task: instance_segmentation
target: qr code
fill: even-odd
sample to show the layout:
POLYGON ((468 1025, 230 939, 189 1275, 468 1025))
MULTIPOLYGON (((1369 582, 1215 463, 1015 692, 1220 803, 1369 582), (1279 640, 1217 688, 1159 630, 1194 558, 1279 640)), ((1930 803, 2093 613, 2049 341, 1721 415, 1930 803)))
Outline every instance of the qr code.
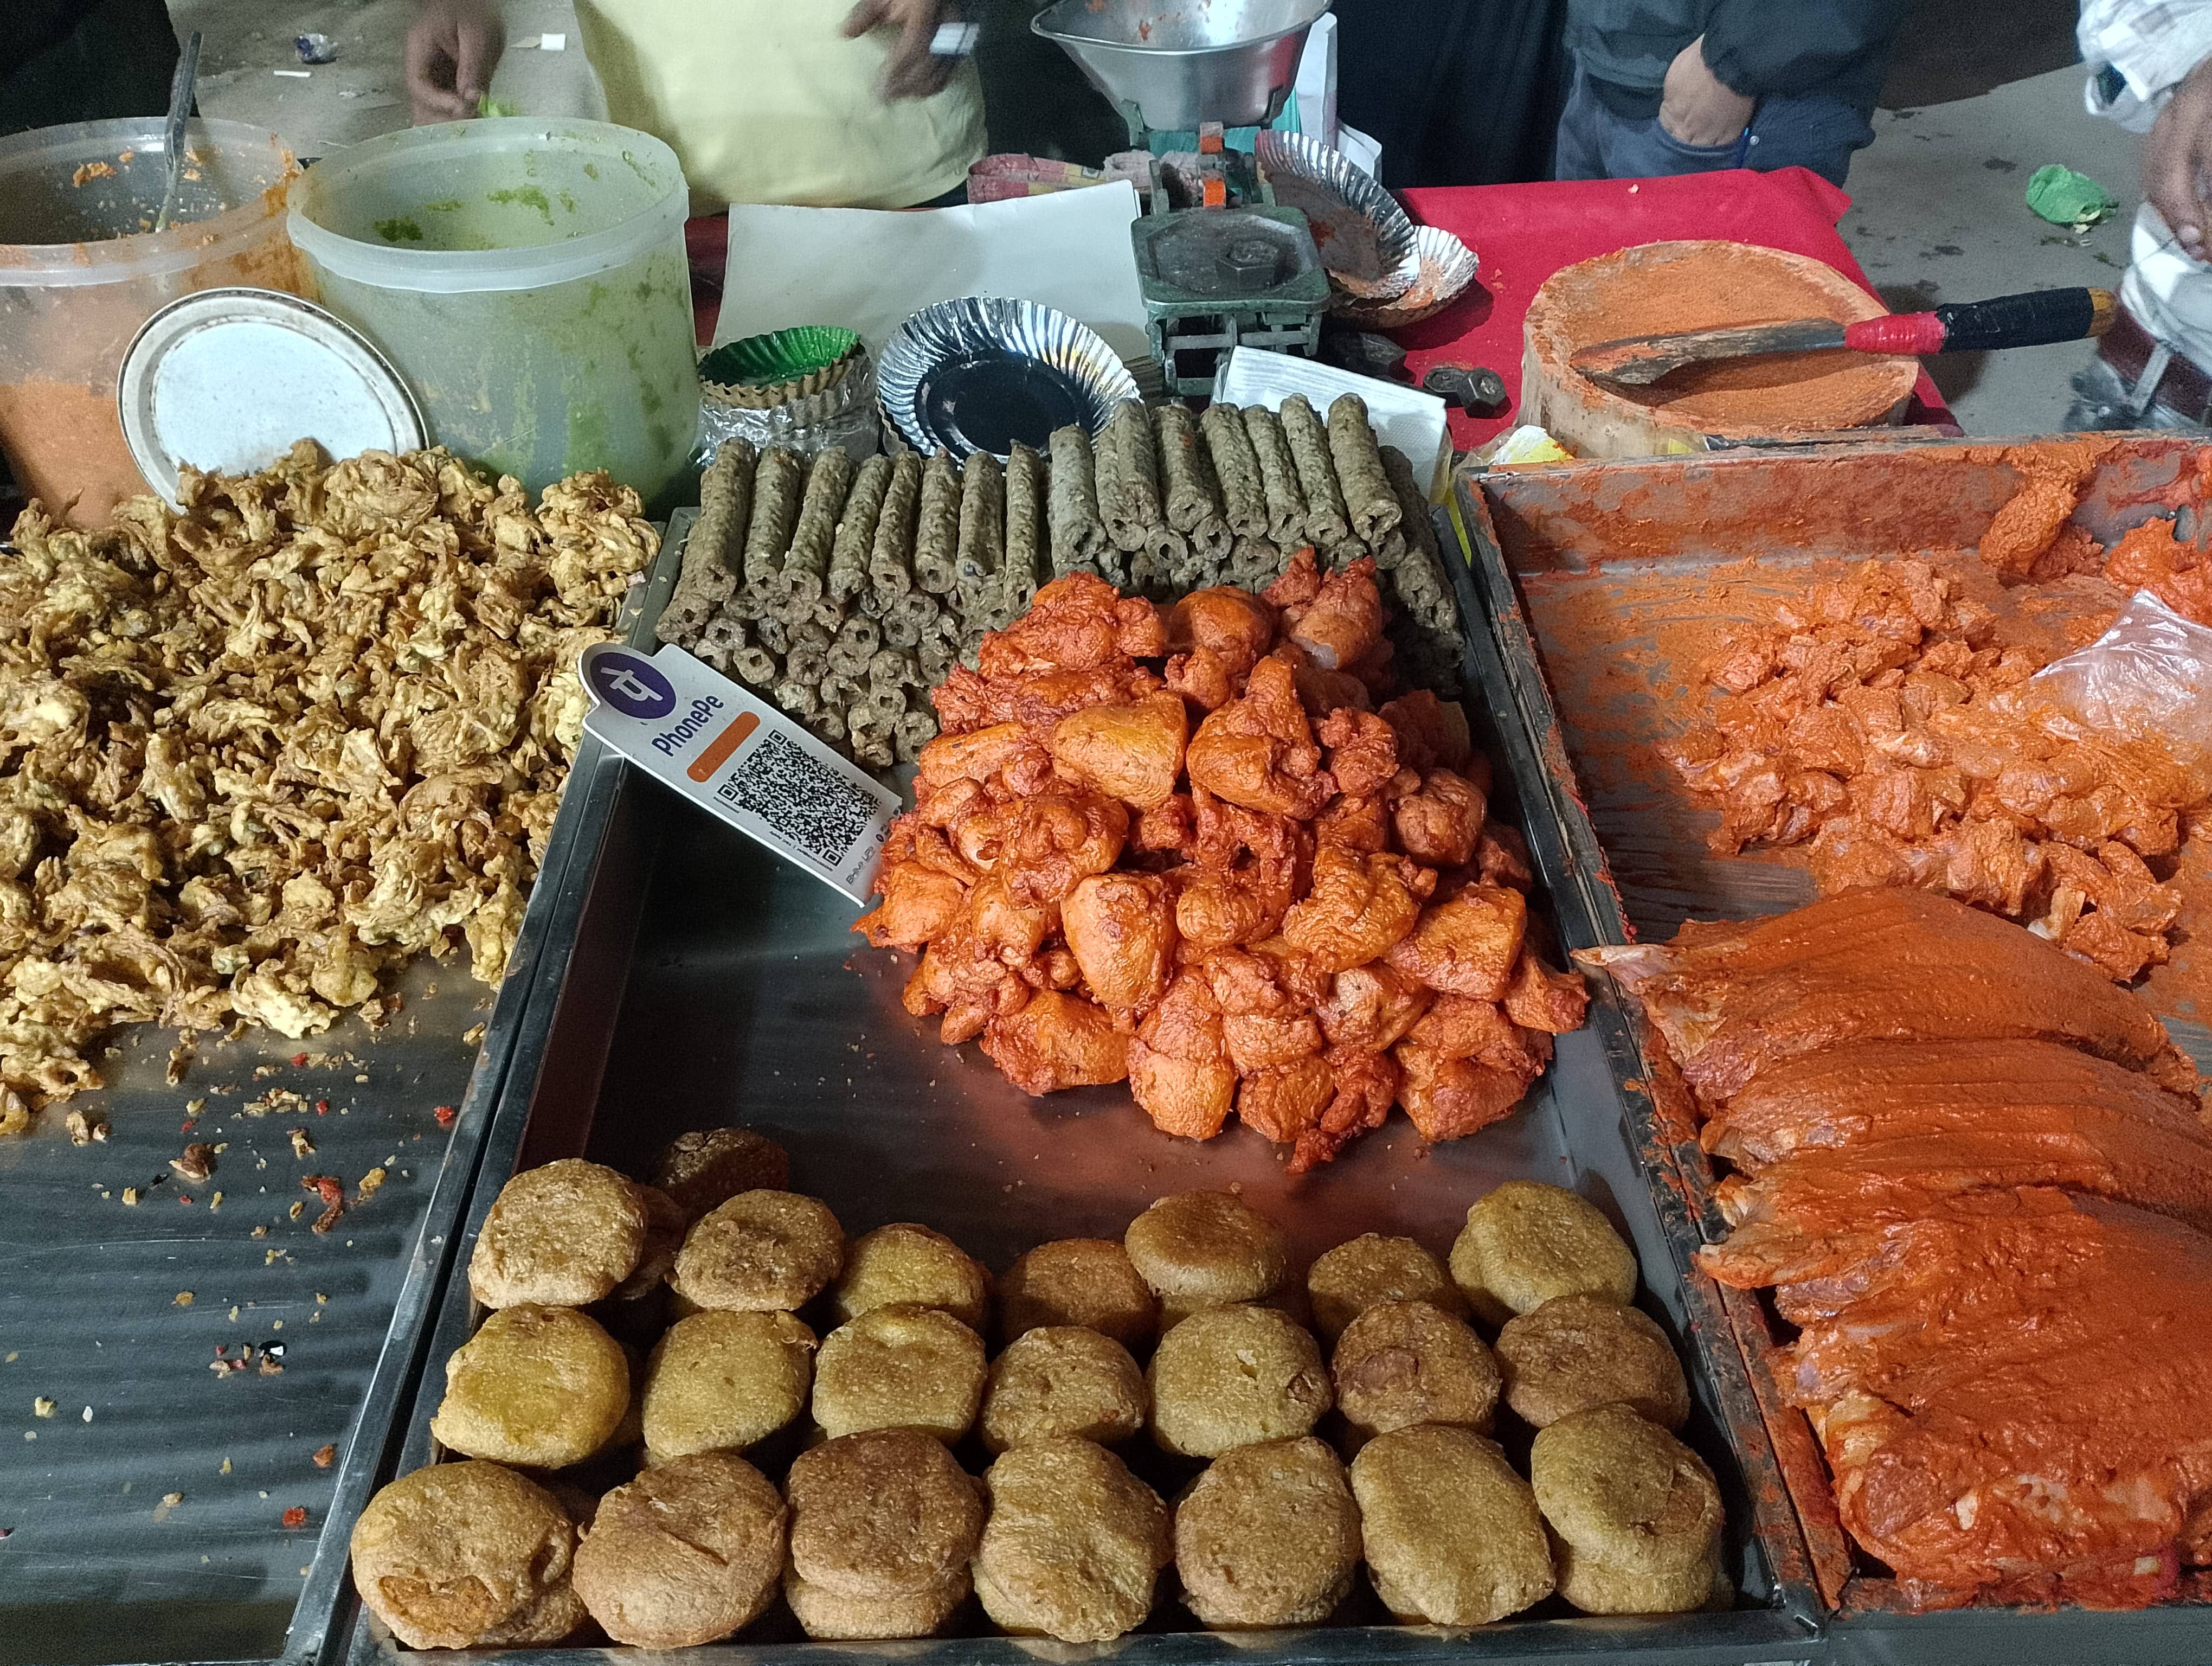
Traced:
POLYGON ((839 869, 854 845, 866 836, 879 809, 875 800, 782 733, 770 730, 746 753, 733 774, 716 788, 725 801, 763 818, 775 833, 828 868, 839 869))

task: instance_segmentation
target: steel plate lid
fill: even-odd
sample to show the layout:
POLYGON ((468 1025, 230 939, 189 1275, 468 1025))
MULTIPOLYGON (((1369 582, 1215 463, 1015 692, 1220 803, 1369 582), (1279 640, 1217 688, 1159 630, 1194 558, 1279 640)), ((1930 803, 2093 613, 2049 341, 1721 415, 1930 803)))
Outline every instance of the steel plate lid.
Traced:
POLYGON ((198 291, 164 307, 147 319, 125 356, 118 386, 118 414, 125 435, 142 477, 173 508, 184 465, 230 474, 269 467, 301 438, 313 439, 332 458, 343 459, 372 449, 398 453, 420 449, 427 443, 427 427, 411 392, 384 356, 359 332, 314 303, 278 290, 239 287, 198 291))

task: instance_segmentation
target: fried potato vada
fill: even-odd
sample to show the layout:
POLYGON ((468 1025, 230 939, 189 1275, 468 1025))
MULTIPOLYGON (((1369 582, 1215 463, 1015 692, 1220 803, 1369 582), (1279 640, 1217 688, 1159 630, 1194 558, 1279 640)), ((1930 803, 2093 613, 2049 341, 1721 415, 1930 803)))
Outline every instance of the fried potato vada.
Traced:
POLYGON ((432 1465, 398 1478, 374 1494, 355 1523, 349 1541, 353 1583, 363 1602, 409 1647, 463 1649, 493 1644, 552 1644, 566 1639, 586 1617, 570 1581, 577 1535, 569 1517, 547 1490, 497 1463, 475 1461, 432 1465))
POLYGON ((902 1303, 944 1310, 980 1333, 986 1328, 990 1286, 986 1271, 948 1237, 922 1225, 901 1223, 884 1225, 861 1236, 849 1245, 834 1295, 835 1310, 841 1322, 877 1308, 902 1303))
POLYGON ((1682 1365, 1663 1329, 1644 1312, 1600 1297, 1575 1294, 1557 1297, 1504 1324, 1495 1347, 1507 1404, 1525 1421, 1539 1430, 1573 1413, 1610 1403, 1624 1404, 1640 1416, 1669 1431, 1679 1430, 1689 1416, 1690 1396, 1682 1365))
POLYGON ((1106 1642, 1140 1626, 1152 1612, 1158 1573, 1174 1559, 1170 1513, 1164 1502, 1113 1454, 1091 1441, 1060 1438, 1016 1448, 999 1457, 983 1477, 991 1507, 973 1566, 974 1585, 987 1614, 1000 1628, 1017 1635, 1047 1635, 1069 1643, 1106 1642))
POLYGON ((1309 1269, 1306 1283, 1314 1329, 1324 1344, 1333 1347, 1346 1325, 1365 1309, 1388 1302, 1421 1300, 1456 1318, 1466 1316, 1465 1299, 1437 1258, 1411 1238, 1383 1236, 1370 1232, 1347 1241, 1318 1257, 1309 1269))
POLYGON ((1715 1480, 1702 1458, 1672 1436, 1624 1406, 1608 1405, 1569 1414, 1539 1432, 1530 1450, 1530 1477, 1535 1497, 1546 1520, 1563 1541, 1623 1573, 1641 1576, 1666 1574, 1706 1564, 1723 1525, 1723 1507, 1715 1480))
POLYGON ((886 1428, 831 1439, 802 1454, 793 1463, 785 1488, 790 1516, 790 1566, 808 1584, 829 1596, 876 1600, 932 1594, 965 1577, 985 1523, 981 1492, 939 1440, 915 1430, 886 1428))
POLYGON ((1367 1309, 1346 1327, 1333 1353, 1332 1373, 1337 1403, 1357 1444, 1384 1432, 1419 1424, 1452 1425, 1490 1433, 1501 1389, 1500 1370, 1490 1350, 1465 1322, 1423 1301, 1386 1303, 1367 1309))
POLYGON ((599 1301, 631 1276, 647 1244, 649 1221, 647 1203, 634 1183, 609 1167, 576 1158, 564 1158, 517 1174, 504 1184, 483 1223, 470 1257, 469 1279, 471 1292, 483 1306, 497 1309, 523 1305, 579 1306, 599 1301))
POLYGON ((1361 1512, 1363 1551, 1376 1594, 1399 1620, 1458 1626, 1487 1624, 1522 1611, 1551 1594, 1555 1583, 1552 1560, 1534 1496, 1495 1444, 1468 1429, 1425 1425, 1381 1435, 1366 1444, 1350 1465, 1351 1486, 1361 1512))
POLYGON ((661 1152, 653 1169, 653 1183, 684 1210, 689 1221, 694 1221, 743 1192, 757 1190, 789 1191, 790 1165, 787 1152, 775 1141, 746 1128, 725 1128, 683 1133, 661 1152))
POLYGON ((681 1320, 666 1331, 647 1360, 641 1396, 642 1432, 651 1463, 702 1451, 749 1448, 794 1420, 807 1408, 816 1338, 806 1326, 789 1313, 707 1310, 681 1320))
POLYGON ((1559 1595, 1581 1611, 1595 1614, 1677 1614, 1710 1607, 1732 1607, 1733 1590, 1720 1564, 1717 1548, 1708 1559, 1667 1572, 1638 1574, 1626 1572, 1572 1546, 1552 1532, 1551 1536, 1559 1595))
POLYGON ((980 1408, 987 1373, 984 1344, 974 1331, 946 1313, 907 1304, 872 1309, 826 1336, 817 1359, 812 1403, 815 1420, 830 1438, 874 1429, 909 1427, 951 1443, 968 1433, 980 1408))
POLYGON ((1125 1347, 1097 1332, 1071 1326, 1051 1326, 1025 1331, 992 1361, 980 1418, 980 1434, 986 1447, 994 1454, 1036 1440, 1069 1436, 1113 1444, 1136 1433, 1144 1425, 1150 1403, 1145 1377, 1125 1347))
POLYGON ((1472 1205, 1449 1256, 1449 1271, 1477 1318, 1496 1326, 1560 1294, 1597 1294, 1625 1305, 1634 1299, 1638 1272, 1633 1254, 1596 1207, 1573 1192, 1534 1182, 1509 1180, 1472 1205))
POLYGON ((759 1616, 775 1595, 784 1558, 786 1511, 775 1487, 747 1462, 730 1452, 702 1452, 653 1467, 604 1496, 575 1556, 574 1584, 592 1617, 615 1642, 664 1650, 700 1645, 726 1637, 759 1616))
POLYGON ((1306 1435, 1333 1404, 1333 1389, 1317 1345, 1308 1333, 1274 1309, 1241 1304, 1201 1309, 1162 1337, 1149 1369, 1153 1438, 1164 1450, 1181 1456, 1211 1459, 1236 1446, 1306 1435))
POLYGON ((740 1194, 713 1209, 693 1225, 679 1252, 671 1281, 677 1293, 704 1308, 740 1310, 795 1310, 829 1286, 842 1271, 846 1247, 842 1231, 831 1210, 817 1200, 784 1191, 757 1189, 740 1194))
POLYGON ((1274 1223, 1228 1192, 1201 1190, 1159 1199, 1134 1219, 1125 1232, 1124 1244, 1132 1263, 1161 1302, 1163 1329, 1168 1328, 1202 1307, 1261 1301, 1279 1291, 1290 1270, 1287 1237, 1274 1223))
POLYGON ((1103 1239, 1066 1239, 1039 1244, 1018 1258, 1000 1282, 999 1300, 1001 1341, 1008 1345, 1029 1330, 1045 1326, 1077 1326, 1104 1334, 1137 1355, 1149 1347, 1158 1330, 1159 1303, 1121 1243, 1103 1239))
POLYGON ((1196 1480, 1176 1505, 1174 1521, 1176 1558, 1185 1605, 1202 1623, 1213 1629, 1247 1629, 1320 1624, 1349 1594, 1362 1555, 1359 1513, 1337 1457, 1321 1440, 1305 1437, 1237 1447, 1221 1455, 1196 1480))
POLYGON ((787 1568, 783 1583, 785 1598, 808 1638, 817 1640, 888 1640, 928 1638, 942 1631, 969 1596, 973 1586, 964 1566, 954 1578, 928 1590, 884 1597, 858 1597, 825 1590, 787 1568))
POLYGON ((623 1348, 595 1321, 578 1310, 563 1307, 522 1306, 489 1314, 476 1335, 447 1359, 445 1393, 430 1427, 440 1444, 472 1456, 527 1468, 556 1468, 583 1461, 608 1444, 623 1422, 630 1400, 630 1369, 623 1348))

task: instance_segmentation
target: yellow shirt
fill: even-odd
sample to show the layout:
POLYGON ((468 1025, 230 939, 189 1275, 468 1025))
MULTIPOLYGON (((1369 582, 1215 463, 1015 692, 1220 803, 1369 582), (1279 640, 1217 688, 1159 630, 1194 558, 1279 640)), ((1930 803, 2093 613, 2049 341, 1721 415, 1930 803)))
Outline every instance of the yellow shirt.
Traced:
POLYGON ((839 32, 853 0, 576 0, 581 42, 605 88, 611 120, 655 134, 676 149, 690 184, 694 213, 710 213, 737 202, 898 209, 927 201, 959 185, 986 144, 981 88, 972 60, 963 64, 945 89, 926 100, 885 100, 878 88, 896 30, 882 27, 855 41, 839 32))

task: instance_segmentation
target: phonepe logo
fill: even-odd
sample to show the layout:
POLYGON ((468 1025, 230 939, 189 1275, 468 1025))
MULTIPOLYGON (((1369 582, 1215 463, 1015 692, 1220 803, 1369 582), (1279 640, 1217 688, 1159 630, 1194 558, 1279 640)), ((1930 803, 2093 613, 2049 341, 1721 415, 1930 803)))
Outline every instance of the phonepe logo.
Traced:
POLYGON ((665 717, 676 708, 676 694, 671 682, 645 658, 619 650, 603 650, 592 655, 585 670, 592 690, 605 703, 634 719, 650 721, 665 717))

